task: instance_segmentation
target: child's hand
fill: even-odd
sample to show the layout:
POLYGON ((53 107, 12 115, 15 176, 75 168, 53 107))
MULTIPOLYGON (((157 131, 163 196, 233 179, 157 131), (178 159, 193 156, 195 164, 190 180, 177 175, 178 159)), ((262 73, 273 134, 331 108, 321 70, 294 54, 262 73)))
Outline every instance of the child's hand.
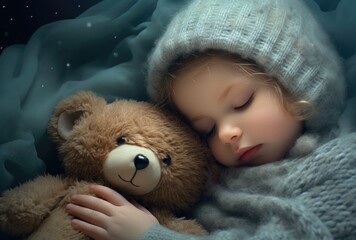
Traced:
POLYGON ((72 203, 68 204, 66 208, 67 212, 77 218, 72 220, 72 226, 90 237, 99 240, 134 240, 139 239, 147 229, 156 224, 158 224, 158 220, 145 208, 138 204, 134 205, 128 201, 121 195, 113 190, 103 186, 95 185, 90 188, 90 192, 97 196, 83 195, 76 195, 72 197, 72 203))

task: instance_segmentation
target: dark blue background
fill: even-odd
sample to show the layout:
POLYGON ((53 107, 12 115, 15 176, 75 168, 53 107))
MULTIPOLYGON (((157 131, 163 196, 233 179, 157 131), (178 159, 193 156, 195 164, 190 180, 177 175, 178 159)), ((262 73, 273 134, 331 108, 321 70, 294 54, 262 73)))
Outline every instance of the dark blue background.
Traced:
POLYGON ((93 5, 101 1, 102 0, 0 0, 0 54, 4 48, 10 45, 18 43, 26 43, 34 32, 41 26, 48 23, 63 19, 69 19, 77 16, 93 5))

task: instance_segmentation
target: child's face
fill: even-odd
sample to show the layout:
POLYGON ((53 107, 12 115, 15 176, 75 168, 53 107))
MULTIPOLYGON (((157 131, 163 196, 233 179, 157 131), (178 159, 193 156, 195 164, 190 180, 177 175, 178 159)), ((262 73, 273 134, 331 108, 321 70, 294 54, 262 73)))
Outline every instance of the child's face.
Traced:
POLYGON ((205 136, 216 159, 225 166, 233 167, 258 165, 279 160, 285 155, 302 130, 302 122, 297 120, 283 108, 277 95, 269 85, 263 84, 255 78, 267 77, 247 73, 237 66, 215 57, 208 60, 197 67, 190 68, 177 74, 177 78, 173 83, 173 100, 177 107, 188 119, 192 127, 205 136))

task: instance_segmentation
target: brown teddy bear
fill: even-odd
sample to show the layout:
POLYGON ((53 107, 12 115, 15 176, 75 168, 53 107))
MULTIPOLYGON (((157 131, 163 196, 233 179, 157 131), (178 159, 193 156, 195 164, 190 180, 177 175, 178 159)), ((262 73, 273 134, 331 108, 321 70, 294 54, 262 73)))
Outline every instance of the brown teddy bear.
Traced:
POLYGON ((1 230, 15 236, 27 237, 35 240, 46 239, 89 239, 86 236, 72 228, 70 224, 72 217, 66 213, 65 207, 70 201, 72 194, 89 193, 89 185, 96 183, 107 185, 123 194, 129 199, 135 199, 151 211, 157 218, 162 225, 174 230, 194 234, 204 234, 205 230, 193 220, 177 217, 177 215, 188 210, 200 197, 211 176, 211 171, 214 161, 206 146, 190 128, 171 114, 162 110, 147 102, 139 102, 132 100, 117 100, 109 104, 102 98, 90 92, 81 92, 61 102, 57 107, 49 123, 49 134, 51 138, 58 146, 58 151, 64 167, 65 175, 61 177, 57 176, 40 176, 35 179, 3 193, 0 199, 0 222, 1 230))

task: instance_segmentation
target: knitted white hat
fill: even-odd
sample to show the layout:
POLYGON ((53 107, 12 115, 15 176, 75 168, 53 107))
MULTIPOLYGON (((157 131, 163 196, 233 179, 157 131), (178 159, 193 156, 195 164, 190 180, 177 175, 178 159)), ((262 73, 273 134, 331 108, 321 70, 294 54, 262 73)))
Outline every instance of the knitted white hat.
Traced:
POLYGON ((306 121, 306 128, 312 131, 318 131, 336 123, 338 117, 343 107, 345 86, 344 76, 339 57, 330 42, 327 36, 302 1, 298 0, 193 0, 188 6, 176 15, 168 26, 166 31, 159 40, 149 59, 148 66, 148 92, 153 101, 157 100, 158 93, 161 89, 162 83, 165 79, 169 65, 180 56, 195 52, 204 51, 210 49, 218 49, 237 54, 243 58, 253 60, 270 75, 277 78, 280 83, 293 94, 311 102, 316 110, 316 114, 310 119, 306 121))

